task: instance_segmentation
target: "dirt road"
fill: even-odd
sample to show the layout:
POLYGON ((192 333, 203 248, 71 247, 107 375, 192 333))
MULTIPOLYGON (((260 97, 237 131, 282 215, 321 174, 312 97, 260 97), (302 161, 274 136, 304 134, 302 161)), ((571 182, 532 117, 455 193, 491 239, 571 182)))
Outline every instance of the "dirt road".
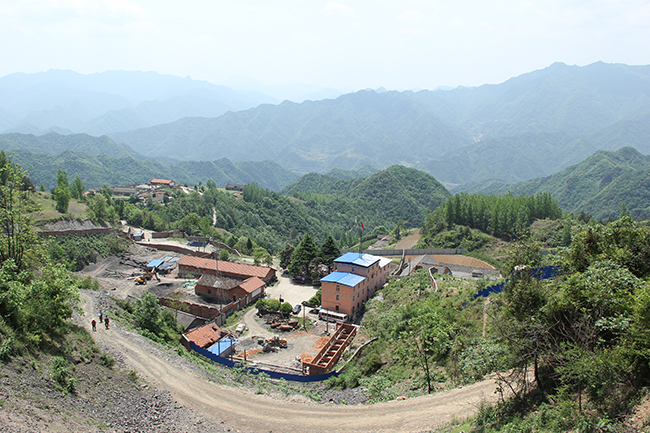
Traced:
MULTIPOLYGON (((462 388, 421 397, 370 405, 345 406, 310 403, 299 403, 274 399, 236 388, 219 385, 206 380, 193 371, 182 368, 170 358, 178 356, 169 352, 152 353, 138 340, 141 336, 113 326, 108 331, 98 327, 98 331, 91 333, 100 344, 108 346, 121 353, 126 363, 148 381, 160 389, 167 389, 180 404, 202 415, 212 422, 221 423, 224 427, 246 432, 272 431, 313 432, 329 431, 348 432, 364 431, 381 432, 414 432, 428 430, 456 419, 461 419, 474 413, 480 401, 495 401, 495 383, 491 379, 462 388)), ((91 295, 85 292, 82 296, 86 322, 97 315, 98 311, 91 295)))

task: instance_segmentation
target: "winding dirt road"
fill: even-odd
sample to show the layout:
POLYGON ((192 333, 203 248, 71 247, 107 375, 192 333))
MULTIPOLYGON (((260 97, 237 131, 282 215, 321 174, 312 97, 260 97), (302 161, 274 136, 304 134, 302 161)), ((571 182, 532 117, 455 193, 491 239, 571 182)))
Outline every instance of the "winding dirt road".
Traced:
MULTIPOLYGON (((245 432, 278 431, 307 432, 311 433, 326 431, 349 432, 415 432, 428 430, 474 414, 481 401, 495 401, 495 381, 488 380, 461 388, 410 399, 376 404, 351 406, 301 403, 282 401, 236 388, 219 385, 200 377, 194 372, 178 367, 168 359, 176 354, 155 355, 139 344, 133 335, 127 337, 128 331, 113 327, 108 332, 98 326, 98 330, 92 334, 98 342, 120 352, 128 365, 158 388, 169 390, 178 403, 225 427, 245 432)), ((91 296, 83 292, 82 299, 87 322, 98 313, 91 296)))

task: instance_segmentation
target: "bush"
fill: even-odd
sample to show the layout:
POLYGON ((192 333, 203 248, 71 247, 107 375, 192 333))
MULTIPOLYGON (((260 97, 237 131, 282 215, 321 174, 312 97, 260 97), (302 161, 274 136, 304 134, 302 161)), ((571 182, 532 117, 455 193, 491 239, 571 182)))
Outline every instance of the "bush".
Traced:
POLYGON ((293 309, 292 305, 288 302, 285 302, 281 304, 280 309, 280 313, 284 315, 284 316, 288 316, 292 314, 293 309))

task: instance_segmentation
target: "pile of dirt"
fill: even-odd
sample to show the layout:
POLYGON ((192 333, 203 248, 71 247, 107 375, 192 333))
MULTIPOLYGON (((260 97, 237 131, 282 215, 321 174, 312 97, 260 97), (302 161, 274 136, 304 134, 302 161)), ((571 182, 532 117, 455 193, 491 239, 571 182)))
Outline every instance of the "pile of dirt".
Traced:
MULTIPOLYGON (((0 430, 7 433, 46 431, 92 432, 100 431, 111 432, 174 432, 178 431, 197 432, 206 430, 203 421, 175 402, 168 391, 161 391, 153 389, 142 381, 134 371, 129 373, 115 370, 103 365, 98 353, 92 359, 79 362, 74 368, 74 391, 66 393, 52 377, 52 357, 41 356, 31 361, 20 358, 0 365, 0 399, 2 406, 0 413, 0 430)), ((209 431, 223 431, 222 427, 212 425, 209 431)))

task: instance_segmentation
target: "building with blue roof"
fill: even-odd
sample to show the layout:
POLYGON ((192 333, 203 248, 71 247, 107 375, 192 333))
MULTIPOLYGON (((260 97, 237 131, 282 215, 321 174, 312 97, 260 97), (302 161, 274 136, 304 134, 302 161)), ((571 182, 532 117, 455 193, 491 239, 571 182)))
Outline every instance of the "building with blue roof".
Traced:
POLYGON ((351 317, 358 313, 365 302, 372 297, 377 290, 384 286, 390 271, 391 260, 386 258, 363 253, 349 252, 334 260, 334 272, 321 279, 321 305, 323 309, 345 314, 351 317))

